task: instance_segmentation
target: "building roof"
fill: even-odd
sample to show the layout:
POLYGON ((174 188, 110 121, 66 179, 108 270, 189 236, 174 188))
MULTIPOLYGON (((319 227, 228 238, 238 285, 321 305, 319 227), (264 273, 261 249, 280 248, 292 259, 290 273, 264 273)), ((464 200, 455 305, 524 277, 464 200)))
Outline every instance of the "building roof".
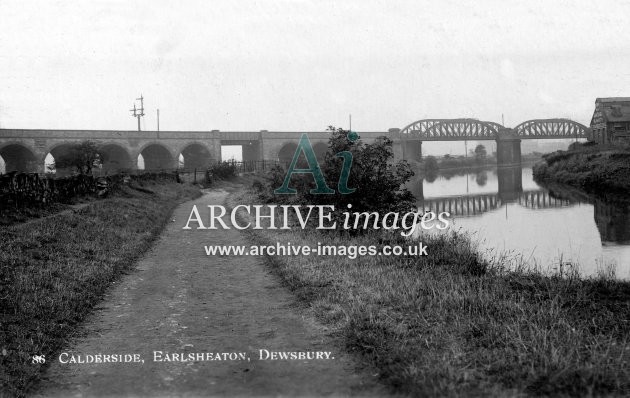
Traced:
POLYGON ((597 97, 596 102, 606 103, 617 102, 626 102, 630 103, 630 97, 605 97, 603 98, 598 98, 597 97))

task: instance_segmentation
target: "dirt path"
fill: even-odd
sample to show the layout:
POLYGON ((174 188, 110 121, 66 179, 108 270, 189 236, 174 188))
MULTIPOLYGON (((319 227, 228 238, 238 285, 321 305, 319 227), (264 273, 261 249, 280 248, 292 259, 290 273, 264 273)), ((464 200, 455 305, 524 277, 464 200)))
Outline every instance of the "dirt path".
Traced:
POLYGON ((145 363, 61 364, 56 356, 38 392, 44 396, 179 396, 268 395, 276 396, 365 395, 384 394, 385 390, 374 382, 374 377, 358 371, 354 362, 316 322, 302 315, 293 298, 265 268, 259 257, 207 257, 202 246, 210 244, 250 245, 244 236, 236 230, 182 231, 194 202, 200 209, 209 204, 222 204, 229 193, 221 190, 207 193, 199 199, 179 206, 173 215, 173 219, 153 248, 139 263, 136 270, 110 291, 100 308, 88 323, 86 337, 78 339, 74 346, 65 350, 68 354, 85 358, 87 354, 138 354, 145 363), (249 360, 154 362, 154 351, 162 351, 162 358, 168 353, 246 353, 249 360), (333 360, 260 360, 260 349, 272 351, 331 351, 333 360))

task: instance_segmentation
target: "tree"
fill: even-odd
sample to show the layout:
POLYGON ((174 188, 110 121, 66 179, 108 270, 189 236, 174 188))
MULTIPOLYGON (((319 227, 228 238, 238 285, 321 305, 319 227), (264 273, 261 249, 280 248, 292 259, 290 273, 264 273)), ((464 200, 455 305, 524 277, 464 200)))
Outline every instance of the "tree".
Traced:
MULTIPOLYGON (((287 171, 280 167, 272 170, 270 177, 270 190, 260 198, 271 202, 281 202, 322 205, 334 205, 336 209, 347 210, 350 203, 353 212, 399 212, 414 211, 416 207, 413 194, 404 186, 413 175, 410 165, 405 161, 393 162, 393 142, 384 135, 369 145, 359 140, 349 140, 349 131, 332 127, 327 128, 331 133, 324 161, 319 163, 327 186, 335 192, 328 194, 310 193, 316 186, 313 174, 293 175, 289 186, 297 191, 294 195, 274 194, 274 189, 283 186, 287 171), (343 159, 336 155, 342 152, 350 152, 352 156, 352 164, 346 186, 353 191, 345 194, 339 192, 338 183, 341 179, 343 159)), ((333 219, 337 222, 336 217, 341 217, 341 213, 333 213, 333 219)))
POLYGON ((91 141, 86 141, 69 146, 69 150, 56 158, 54 164, 50 166, 51 170, 63 168, 71 168, 75 170, 80 174, 91 174, 93 168, 101 166, 105 159, 104 153, 98 149, 97 144, 91 141))
POLYGON ((427 156, 424 162, 424 166, 425 172, 434 172, 438 170, 439 166, 437 160, 434 156, 427 156))
POLYGON ((323 200, 333 204, 338 208, 344 208, 351 203, 353 211, 369 211, 384 212, 397 211, 409 211, 415 208, 415 200, 412 193, 404 187, 414 174, 409 163, 403 160, 394 163, 393 142, 387 136, 379 137, 374 143, 366 144, 360 140, 352 141, 348 139, 348 130, 329 126, 328 130, 332 132, 329 142, 329 147, 322 170, 331 187, 336 186, 340 176, 342 160, 335 154, 344 151, 349 151, 354 156, 348 186, 357 190, 350 194, 318 195, 311 195, 308 201, 323 200))
POLYGON ((480 144, 478 145, 477 145, 474 151, 476 160, 481 161, 481 160, 485 160, 487 156, 487 152, 485 146, 480 144))
POLYGON ((481 187, 485 186, 487 182, 487 172, 485 171, 481 171, 476 174, 476 183, 481 187))

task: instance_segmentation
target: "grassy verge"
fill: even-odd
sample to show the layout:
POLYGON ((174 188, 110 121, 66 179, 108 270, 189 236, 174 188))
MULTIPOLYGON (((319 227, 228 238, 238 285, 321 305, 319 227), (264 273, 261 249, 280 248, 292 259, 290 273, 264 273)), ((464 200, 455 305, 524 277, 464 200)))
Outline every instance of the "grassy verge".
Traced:
POLYGON ((575 149, 570 151, 558 151, 544 156, 544 161, 537 164, 534 168, 534 176, 537 180, 558 182, 574 186, 592 193, 600 192, 626 194, 630 193, 630 150, 621 148, 604 148, 596 146, 579 146, 575 149))
POLYGON ((110 284, 131 268, 134 261, 146 251, 163 227, 173 209, 179 202, 199 195, 199 190, 193 186, 163 181, 145 181, 123 187, 110 198, 93 202, 77 211, 63 213, 31 222, 27 225, 15 225, 2 228, 0 240, 0 372, 1 390, 9 395, 23 395, 37 379, 44 366, 31 363, 31 355, 45 355, 47 359, 65 344, 81 322, 99 300, 110 284))
MULTIPOLYGON (((313 315, 343 337, 349 351, 355 352, 378 369, 382 380, 396 392, 416 396, 501 396, 548 395, 559 396, 626 395, 630 393, 630 283, 601 278, 588 280, 571 277, 546 277, 542 275, 508 272, 481 259, 466 237, 453 235, 438 237, 422 237, 430 256, 418 258, 364 256, 354 260, 335 256, 268 257, 269 266, 305 304, 313 315)), ((341 236, 312 230, 304 232, 294 229, 290 231, 272 230, 248 231, 257 244, 291 243, 312 246, 317 242, 334 245, 360 245, 409 244, 392 235, 341 236)), ((247 193, 232 199, 232 205, 259 203, 254 193, 247 193)))
POLYGON ((0 227, 2 227, 21 223, 30 220, 49 216, 62 211, 69 209, 71 205, 59 203, 55 203, 42 207, 11 208, 9 208, 0 210, 0 227))

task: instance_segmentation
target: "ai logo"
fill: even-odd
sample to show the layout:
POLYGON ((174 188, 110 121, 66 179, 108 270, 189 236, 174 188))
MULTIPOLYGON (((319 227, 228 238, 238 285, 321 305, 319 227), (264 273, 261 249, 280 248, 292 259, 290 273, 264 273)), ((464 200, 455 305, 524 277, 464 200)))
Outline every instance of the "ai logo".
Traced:
MULTIPOLYGON (((305 132, 301 137, 289 167, 282 186, 274 190, 274 194, 296 194, 297 190, 288 187, 293 174, 311 174, 315 180, 316 188, 310 190, 310 194, 335 194, 334 190, 329 188, 326 182, 307 134, 305 132), (296 168, 300 153, 304 153, 309 168, 296 168)), ((342 169, 340 175, 337 187, 338 192, 342 194, 348 194, 353 193, 356 189, 347 186, 353 159, 352 154, 348 151, 343 151, 334 155, 343 159, 342 169)), ((346 135, 349 141, 356 141, 359 137, 356 132, 350 132, 346 135)))

